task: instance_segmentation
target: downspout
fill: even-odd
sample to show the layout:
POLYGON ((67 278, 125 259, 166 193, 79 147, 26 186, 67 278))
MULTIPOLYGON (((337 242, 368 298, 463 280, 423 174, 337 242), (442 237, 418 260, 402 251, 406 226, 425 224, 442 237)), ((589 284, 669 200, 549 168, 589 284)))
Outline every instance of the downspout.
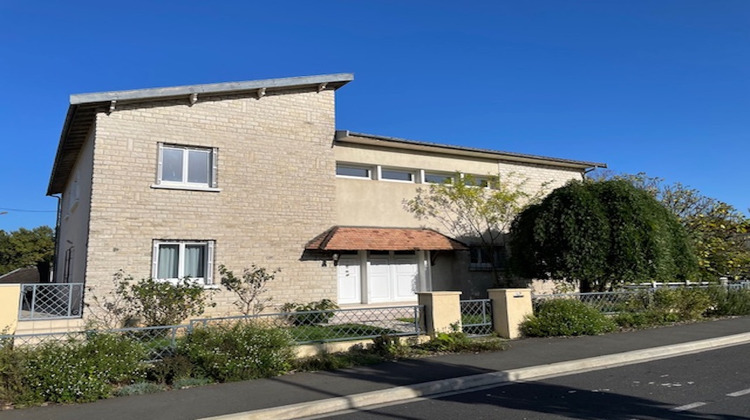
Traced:
POLYGON ((54 250, 51 268, 52 277, 51 282, 55 283, 57 279, 57 265, 59 253, 60 232, 61 216, 61 196, 55 195, 50 195, 50 196, 58 199, 57 208, 56 223, 54 233, 54 250))

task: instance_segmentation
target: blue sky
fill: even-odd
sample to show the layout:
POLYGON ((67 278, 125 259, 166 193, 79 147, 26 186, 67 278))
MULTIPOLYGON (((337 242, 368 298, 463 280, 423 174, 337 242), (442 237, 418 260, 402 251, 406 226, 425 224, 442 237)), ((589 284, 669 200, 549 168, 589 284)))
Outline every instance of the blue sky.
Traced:
POLYGON ((0 230, 55 224, 56 199, 44 196, 70 94, 345 72, 354 72, 355 80, 337 93, 337 128, 373 134, 607 163, 613 171, 647 174, 681 182, 746 211, 750 205, 747 183, 750 175, 750 2, 742 0, 552 1, 273 1, 130 1, 124 2, 1 0, 0 5, 0 127, 3 131, 0 169, 0 230))

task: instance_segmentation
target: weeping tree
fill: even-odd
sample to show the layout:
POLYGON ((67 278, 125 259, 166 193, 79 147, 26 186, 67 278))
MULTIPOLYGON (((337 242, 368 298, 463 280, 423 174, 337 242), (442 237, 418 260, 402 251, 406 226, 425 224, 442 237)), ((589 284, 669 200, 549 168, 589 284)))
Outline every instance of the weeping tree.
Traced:
POLYGON ((629 182, 635 186, 646 191, 653 196, 678 217, 692 239, 698 260, 700 278, 704 280, 715 280, 722 276, 738 278, 750 275, 750 247, 748 243, 748 235, 750 231, 750 218, 731 205, 714 198, 703 195, 700 191, 680 183, 667 184, 662 178, 648 176, 644 173, 633 174, 616 174, 604 171, 597 179, 601 181, 609 179, 620 179, 629 182))
POLYGON ((601 182, 575 181, 555 190, 541 202, 526 209, 514 221, 510 230, 511 268, 520 277, 562 280, 579 284, 581 292, 604 291, 624 282, 667 281, 692 279, 695 275, 697 264, 688 235, 678 219, 649 193, 623 180, 611 180, 601 182))

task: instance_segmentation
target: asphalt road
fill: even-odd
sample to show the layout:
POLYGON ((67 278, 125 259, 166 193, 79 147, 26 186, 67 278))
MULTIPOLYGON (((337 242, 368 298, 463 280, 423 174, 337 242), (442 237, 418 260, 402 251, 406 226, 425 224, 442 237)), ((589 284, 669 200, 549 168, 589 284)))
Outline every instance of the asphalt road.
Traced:
POLYGON ((750 368, 747 363, 750 352, 750 345, 743 345, 651 362, 525 383, 519 383, 434 399, 425 399, 363 411, 352 412, 329 418, 344 419, 513 419, 552 419, 566 418, 589 419, 750 419, 750 368))

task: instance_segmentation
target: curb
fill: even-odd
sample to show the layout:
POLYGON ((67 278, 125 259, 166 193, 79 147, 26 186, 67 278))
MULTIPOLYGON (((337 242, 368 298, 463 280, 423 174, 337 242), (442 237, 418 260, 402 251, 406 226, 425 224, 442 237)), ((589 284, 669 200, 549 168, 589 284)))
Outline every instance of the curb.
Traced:
POLYGON ((351 409, 360 409, 370 406, 390 403, 422 397, 428 397, 492 386, 515 382, 530 381, 588 371, 615 367, 673 357, 742 344, 750 343, 750 332, 735 335, 607 355, 530 367, 446 379, 327 399, 204 418, 199 420, 226 420, 289 419, 316 416, 351 409))

